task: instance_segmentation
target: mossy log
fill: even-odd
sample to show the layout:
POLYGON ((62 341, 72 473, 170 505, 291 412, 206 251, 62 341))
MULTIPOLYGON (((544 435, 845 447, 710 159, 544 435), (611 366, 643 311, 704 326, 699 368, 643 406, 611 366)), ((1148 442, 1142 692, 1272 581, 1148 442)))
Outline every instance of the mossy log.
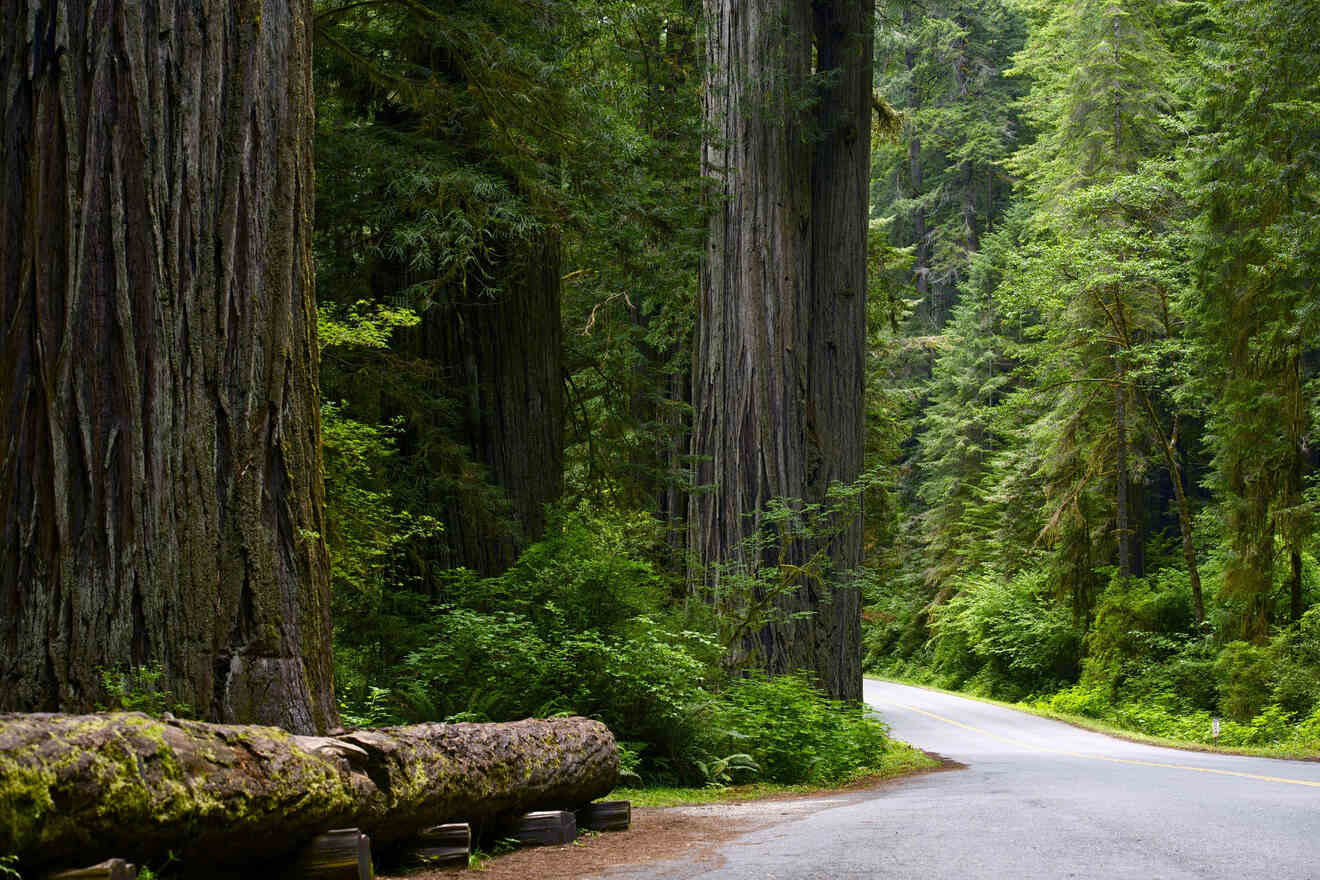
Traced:
POLYGON ((52 714, 0 715, 0 852, 17 854, 22 868, 52 869, 119 855, 141 863, 173 856, 198 869, 215 870, 285 857, 319 833, 334 828, 357 827, 380 843, 407 839, 421 830, 447 821, 500 822, 537 809, 572 809, 612 790, 618 775, 617 747, 606 726, 584 718, 521 721, 504 724, 429 724, 359 731, 332 737, 296 737, 276 728, 155 719, 134 712, 84 716, 52 714))

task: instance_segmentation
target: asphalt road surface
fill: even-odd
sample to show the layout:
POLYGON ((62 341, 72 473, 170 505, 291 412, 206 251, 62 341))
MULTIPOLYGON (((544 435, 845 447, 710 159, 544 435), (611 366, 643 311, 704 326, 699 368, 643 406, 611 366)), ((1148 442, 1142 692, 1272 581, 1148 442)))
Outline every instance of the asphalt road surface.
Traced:
POLYGON ((1320 764, 1181 751, 1131 743, 989 704, 907 686, 867 680, 864 697, 890 725, 895 737, 965 764, 967 768, 925 775, 872 793, 833 796, 768 827, 731 840, 711 857, 695 864, 667 863, 607 873, 609 880, 656 878, 723 880, 841 880, 845 878, 1107 878, 1320 879, 1320 764))

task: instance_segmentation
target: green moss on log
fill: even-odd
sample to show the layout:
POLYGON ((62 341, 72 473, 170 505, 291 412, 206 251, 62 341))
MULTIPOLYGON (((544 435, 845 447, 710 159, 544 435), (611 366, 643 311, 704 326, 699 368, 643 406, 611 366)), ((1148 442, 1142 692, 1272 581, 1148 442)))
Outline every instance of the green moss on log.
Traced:
POLYGON ((141 862, 172 855, 194 865, 249 863, 281 857, 317 833, 336 827, 360 827, 378 841, 406 838, 426 827, 457 819, 476 823, 540 809, 571 809, 609 792, 618 780, 617 748, 610 732, 598 722, 577 718, 495 724, 433 724, 359 732, 336 738, 294 737, 277 728, 152 719, 133 712, 91 716, 47 715, 0 715, 0 852, 17 853, 24 868, 49 869, 76 859, 83 864, 118 856, 141 862))

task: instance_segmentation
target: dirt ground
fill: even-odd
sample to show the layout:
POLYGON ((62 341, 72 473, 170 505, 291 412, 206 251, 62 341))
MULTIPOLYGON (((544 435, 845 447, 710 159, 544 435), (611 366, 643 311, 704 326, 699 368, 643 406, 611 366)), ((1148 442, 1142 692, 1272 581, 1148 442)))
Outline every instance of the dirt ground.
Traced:
POLYGON ((586 832, 572 844, 521 849, 489 860, 482 869, 421 870, 405 874, 378 874, 383 880, 528 880, 580 880, 619 867, 675 860, 715 867, 719 864, 719 846, 733 838, 838 802, 839 797, 861 799, 877 795, 910 776, 960 767, 956 762, 941 759, 941 766, 900 777, 838 790, 778 797, 765 800, 658 808, 637 807, 632 810, 632 825, 628 831, 604 833, 586 832))

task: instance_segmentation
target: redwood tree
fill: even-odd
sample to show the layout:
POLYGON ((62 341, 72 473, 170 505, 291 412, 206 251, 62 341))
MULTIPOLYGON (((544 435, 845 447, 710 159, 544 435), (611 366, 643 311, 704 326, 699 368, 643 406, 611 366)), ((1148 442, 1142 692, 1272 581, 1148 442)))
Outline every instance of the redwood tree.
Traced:
POLYGON ((308 0, 94 0, 88 3, 8 0, 0 13, 0 86, 5 96, 0 168, 0 517, 0 710, 88 710, 104 697, 98 670, 161 664, 172 694, 208 719, 275 723, 296 731, 324 729, 336 721, 330 654, 326 557, 322 540, 315 327, 309 240, 312 206, 310 44, 308 0))
POLYGON ((735 635, 731 659, 777 672, 810 669, 833 695, 856 700, 861 693, 859 591, 841 580, 861 562, 861 517, 852 513, 836 535, 805 537, 787 520, 766 518, 767 503, 778 497, 796 505, 822 503, 830 483, 854 481, 862 470, 862 405, 873 26, 870 0, 707 0, 707 140, 703 147, 703 172, 715 181, 706 259, 702 273, 694 370, 696 483, 713 489, 695 496, 689 536, 701 580, 732 613, 770 598, 774 608, 764 624, 735 635), (754 572, 774 566, 783 590, 768 590, 754 572))

